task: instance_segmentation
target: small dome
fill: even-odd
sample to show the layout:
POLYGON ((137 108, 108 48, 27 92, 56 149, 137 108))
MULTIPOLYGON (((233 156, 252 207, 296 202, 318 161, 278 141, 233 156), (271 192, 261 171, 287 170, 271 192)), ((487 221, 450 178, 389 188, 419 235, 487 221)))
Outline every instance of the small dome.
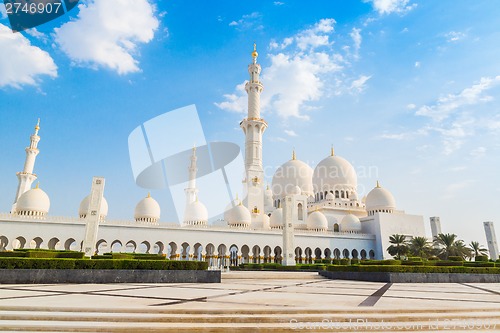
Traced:
POLYGON ((274 229, 279 228, 280 230, 283 226, 283 208, 279 207, 281 208, 277 208, 274 212, 272 212, 270 219, 270 227, 274 229))
POLYGON ((326 196, 326 200, 333 201, 335 198, 334 194, 330 192, 328 192, 328 194, 326 196))
POLYGON ((318 211, 314 211, 308 216, 307 221, 307 229, 309 230, 326 231, 328 228, 328 221, 324 214, 318 211))
MULTIPOLYGON (((85 218, 88 212, 90 203, 90 195, 87 195, 81 202, 79 208, 79 215, 81 218, 85 218)), ((101 203, 100 212, 101 210, 101 219, 103 219, 107 216, 108 212, 108 205, 107 200, 103 196, 101 203)))
POLYGON ((329 156, 321 161, 314 170, 313 179, 314 190, 322 192, 340 189, 348 189, 355 190, 357 186, 357 175, 352 165, 342 157, 336 156, 332 150, 331 156, 329 156))
POLYGON ((224 218, 223 218, 226 222, 230 222, 228 221, 232 220, 232 216, 233 208, 234 208, 239 205, 240 201, 238 198, 238 196, 236 196, 236 199, 230 202, 226 207, 224 211, 224 218))
POLYGON ((197 200, 196 200, 188 205, 185 210, 184 220, 184 224, 191 225, 206 225, 208 221, 208 213, 206 208, 204 204, 197 200))
POLYGON ((358 217, 352 214, 347 214, 342 220, 340 226, 340 231, 343 232, 360 232, 361 230, 361 223, 358 217))
POLYGON ((366 207, 367 211, 372 212, 384 211, 391 212, 396 208, 395 200, 393 196, 389 191, 384 188, 380 187, 379 183, 377 181, 377 186, 369 192, 366 198, 366 207))
POLYGON ((294 157, 289 161, 280 166, 275 173, 272 180, 272 191, 276 199, 277 198, 281 198, 295 190, 295 186, 298 186, 303 194, 308 195, 313 195, 312 177, 313 171, 311 167, 302 161, 295 159, 295 153, 294 157))
POLYGON ((248 209, 240 202, 238 205, 231 209, 229 216, 230 216, 228 223, 230 226, 239 227, 246 227, 250 226, 251 222, 251 215, 248 209))
POLYGON ((18 215, 37 216, 44 216, 48 213, 50 206, 50 200, 47 194, 42 190, 38 186, 33 189, 29 190, 21 195, 18 200, 16 206, 16 212, 18 215))
POLYGON ((136 206, 134 216, 135 220, 139 222, 151 222, 155 223, 159 220, 161 211, 158 202, 154 199, 148 194, 148 196, 140 201, 136 206))

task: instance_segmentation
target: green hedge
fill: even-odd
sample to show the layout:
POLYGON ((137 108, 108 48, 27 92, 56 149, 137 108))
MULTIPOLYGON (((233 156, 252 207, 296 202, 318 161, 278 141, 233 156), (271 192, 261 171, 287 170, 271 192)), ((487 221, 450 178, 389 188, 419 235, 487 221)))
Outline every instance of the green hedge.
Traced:
POLYGON ((0 258, 5 257, 25 257, 26 255, 26 253, 20 252, 14 252, 6 251, 4 252, 0 252, 0 258))
POLYGON ((466 267, 497 267, 494 262, 490 262, 486 261, 485 262, 479 261, 475 261, 477 262, 464 262, 463 266, 464 265, 466 267))
POLYGON ((0 258, 0 269, 126 269, 149 270, 206 270, 209 263, 197 261, 178 261, 156 260, 115 259, 87 260, 89 259, 65 259, 53 258, 49 259, 41 258, 0 258))
POLYGON ((408 257, 407 260, 410 261, 415 262, 422 261, 422 258, 420 257, 408 257))
POLYGON ((389 260, 364 260, 359 263, 362 265, 401 265, 401 260, 395 260, 391 259, 389 260))
POLYGON ((488 256, 484 255, 478 255, 480 256, 476 256, 475 259, 476 262, 487 262, 488 260, 488 256))
POLYGON ((404 266, 424 266, 424 262, 422 261, 403 261, 401 264, 404 266))
POLYGON ((456 261, 444 260, 442 261, 438 261, 434 264, 437 266, 463 266, 463 261, 456 261))
POLYGON ((448 259, 450 261, 461 262, 465 260, 462 257, 458 256, 449 256, 448 259))
POLYGON ((407 266, 385 265, 367 265, 345 266, 339 266, 331 265, 327 267, 327 271, 331 271, 335 272, 339 271, 350 272, 387 272, 410 273, 460 273, 483 274, 500 274, 500 268, 486 267, 475 267, 453 266, 444 266, 440 267, 432 266, 407 266))
POLYGON ((0 257, 19 257, 40 258, 66 258, 81 259, 85 256, 83 252, 71 251, 59 250, 37 249, 16 249, 12 252, 8 251, 4 252, 0 252, 0 257))

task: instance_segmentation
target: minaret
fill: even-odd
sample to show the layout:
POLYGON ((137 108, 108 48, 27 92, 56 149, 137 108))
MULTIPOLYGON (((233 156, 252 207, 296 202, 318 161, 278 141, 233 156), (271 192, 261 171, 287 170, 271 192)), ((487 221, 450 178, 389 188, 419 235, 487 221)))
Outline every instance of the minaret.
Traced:
POLYGON ((196 201, 198 190, 196 187, 196 182, 197 166, 196 164, 197 160, 196 151, 196 147, 192 147, 192 154, 190 159, 191 161, 189 168, 188 166, 189 177, 189 181, 188 186, 185 190, 186 198, 186 207, 191 203, 195 201, 196 201))
POLYGON ((247 194, 247 207, 252 214, 252 224, 257 227, 262 221, 262 215, 264 212, 264 194, 263 179, 264 177, 262 163, 262 136, 267 127, 267 123, 260 117, 260 95, 263 90, 263 86, 259 79, 261 67, 257 62, 258 54, 256 50, 256 45, 254 42, 254 49, 252 53, 252 62, 248 67, 248 71, 250 75, 249 82, 246 83, 245 88, 248 95, 248 117, 241 122, 239 126, 243 129, 245 136, 245 162, 246 178, 244 181, 247 194))
POLYGON ((38 155, 39 151, 37 147, 40 137, 38 136, 38 132, 40 129, 40 120, 39 118, 37 124, 35 127, 35 132, 30 137, 30 146, 25 148, 26 153, 26 157, 23 171, 16 173, 19 182, 15 199, 12 208, 11 212, 14 213, 16 208, 17 202, 20 196, 27 191, 31 189, 32 184, 38 177, 33 173, 36 157, 38 155))

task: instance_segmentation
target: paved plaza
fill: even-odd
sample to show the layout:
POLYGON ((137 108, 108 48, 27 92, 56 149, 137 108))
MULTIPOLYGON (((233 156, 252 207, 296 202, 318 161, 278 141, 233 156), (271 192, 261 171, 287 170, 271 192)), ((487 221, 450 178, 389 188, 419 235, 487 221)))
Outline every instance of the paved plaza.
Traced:
POLYGON ((224 272, 221 284, 117 284, 95 285, 0 285, 0 330, 5 331, 150 332, 160 331, 185 332, 255 332, 316 331, 320 332, 419 331, 469 331, 473 330, 500 331, 500 284, 396 284, 322 279, 315 273, 302 272, 292 273, 268 272, 224 272))

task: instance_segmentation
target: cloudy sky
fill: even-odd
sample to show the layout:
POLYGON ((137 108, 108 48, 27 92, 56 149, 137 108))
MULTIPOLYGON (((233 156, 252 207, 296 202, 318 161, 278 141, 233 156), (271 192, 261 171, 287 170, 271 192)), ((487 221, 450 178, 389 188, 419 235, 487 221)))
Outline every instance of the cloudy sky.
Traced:
MULTIPOLYGON (((110 207, 109 218, 131 220, 135 204, 148 192, 135 185, 128 154, 127 137, 133 129, 148 120, 167 111, 192 104, 197 106, 207 140, 243 143, 243 136, 238 124, 245 114, 246 96, 243 88, 253 43, 257 42, 265 89, 262 95, 262 116, 270 123, 264 139, 264 162, 272 170, 289 159, 294 146, 298 157, 313 167, 328 154, 333 143, 337 154, 349 160, 357 169, 361 192, 368 192, 378 180, 395 195, 398 207, 410 213, 423 215, 427 225, 429 216, 441 216, 443 232, 454 232, 467 241, 477 240, 485 244, 482 221, 500 222, 498 166, 500 162, 500 27, 498 23, 500 9, 495 1, 442 0, 258 1, 241 3, 236 1, 124 0, 86 0, 67 15, 24 33, 12 33, 2 4, 0 11, 0 211, 10 211, 17 184, 15 172, 21 171, 24 161, 24 150, 37 119, 41 117, 40 152, 35 169, 42 187, 51 197, 51 215, 75 216, 81 199, 88 193, 92 176, 106 176, 106 196, 110 207)), ((172 221, 175 217, 167 191, 152 191, 163 208, 162 221, 172 221)), ((209 189, 200 189, 200 199, 209 194, 209 189)))

